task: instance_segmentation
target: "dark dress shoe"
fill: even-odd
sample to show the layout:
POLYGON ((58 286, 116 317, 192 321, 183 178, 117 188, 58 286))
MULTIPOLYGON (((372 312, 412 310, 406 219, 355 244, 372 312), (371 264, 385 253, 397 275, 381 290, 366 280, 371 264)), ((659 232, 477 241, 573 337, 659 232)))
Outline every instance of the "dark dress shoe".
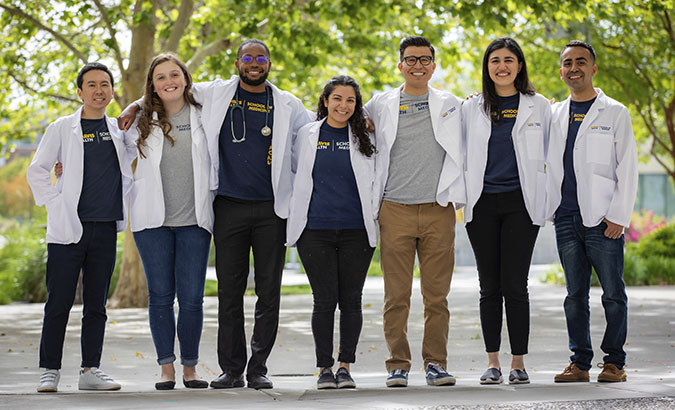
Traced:
POLYGON ((211 380, 210 387, 217 389, 229 388, 244 387, 244 380, 243 375, 234 376, 234 375, 223 373, 222 374, 212 381, 211 380))
POLYGON ((248 384, 248 388, 259 389, 272 389, 273 385, 271 381, 264 375, 253 375, 251 376, 247 376, 248 384))
POLYGON ((198 389, 207 388, 209 385, 209 383, 203 380, 198 379, 187 381, 183 378, 183 383, 186 388, 191 388, 198 389))
POLYGON ((162 381, 164 382, 159 382, 155 383, 155 386, 156 390, 170 390, 174 389, 175 385, 175 381, 162 381))

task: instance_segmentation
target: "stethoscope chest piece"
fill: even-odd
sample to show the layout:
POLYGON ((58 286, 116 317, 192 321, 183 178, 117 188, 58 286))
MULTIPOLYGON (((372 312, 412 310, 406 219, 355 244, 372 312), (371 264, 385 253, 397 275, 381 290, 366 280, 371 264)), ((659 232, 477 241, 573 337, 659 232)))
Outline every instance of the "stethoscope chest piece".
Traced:
POLYGON ((271 128, 266 125, 261 129, 261 134, 266 137, 271 135, 272 130, 271 129, 271 128))

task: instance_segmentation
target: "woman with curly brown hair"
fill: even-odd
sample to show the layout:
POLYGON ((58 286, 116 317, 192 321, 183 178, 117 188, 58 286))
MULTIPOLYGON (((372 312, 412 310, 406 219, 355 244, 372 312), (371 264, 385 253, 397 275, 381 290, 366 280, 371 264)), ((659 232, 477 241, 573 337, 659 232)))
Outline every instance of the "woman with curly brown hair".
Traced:
POLYGON ((298 252, 312 287, 314 303, 312 317, 312 326, 317 362, 320 371, 317 388, 354 388, 355 383, 350 374, 350 364, 355 362, 355 353, 362 325, 361 297, 366 275, 377 241, 377 232, 372 203, 372 190, 375 172, 374 163, 374 147, 366 130, 359 87, 355 80, 347 76, 336 76, 327 83, 319 99, 316 121, 301 128, 294 144, 292 168, 296 175, 290 205, 287 242, 288 247, 297 244, 298 252), (333 325, 336 306, 340 309, 339 369, 333 374, 333 325))

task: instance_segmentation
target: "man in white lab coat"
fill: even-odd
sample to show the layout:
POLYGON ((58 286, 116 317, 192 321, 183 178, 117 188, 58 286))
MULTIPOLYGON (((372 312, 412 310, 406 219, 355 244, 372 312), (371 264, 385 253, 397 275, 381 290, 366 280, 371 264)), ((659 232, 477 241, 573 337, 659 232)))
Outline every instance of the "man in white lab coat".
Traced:
POLYGON ((114 79, 108 68, 101 63, 88 63, 79 72, 77 78, 77 93, 84 105, 73 114, 60 118, 48 126, 27 172, 27 177, 37 204, 46 206, 48 215, 47 230, 48 256, 46 270, 46 282, 48 293, 41 337, 39 367, 44 368, 38 388, 38 392, 57 392, 59 382, 64 340, 69 314, 73 304, 79 276, 82 271, 83 315, 81 333, 82 361, 78 387, 82 390, 118 390, 121 386, 99 369, 106 322, 106 301, 115 262, 117 232, 126 228, 126 199, 130 191, 132 178, 131 161, 135 156, 134 140, 118 129, 116 121, 105 116, 105 111, 113 96, 114 79), (56 162, 61 163, 63 173, 55 187, 51 184, 50 171, 56 162))
POLYGON ((553 106, 547 165, 547 216, 554 221, 558 251, 566 278, 567 294, 564 304, 571 355, 569 364, 562 373, 555 376, 555 382, 588 382, 593 354, 591 342, 589 297, 591 270, 595 269, 603 289, 602 302, 607 322, 601 348, 605 354, 597 380, 601 382, 618 382, 626 380, 624 346, 627 332, 627 299, 623 277, 624 228, 629 226, 637 190, 637 149, 628 110, 620 103, 608 97, 599 89, 593 87, 593 79, 598 69, 594 50, 588 43, 574 40, 562 49, 560 75, 570 90, 570 98, 553 106))
POLYGON ((463 179, 461 145, 461 100, 449 93, 430 87, 428 83, 435 68, 435 50, 425 37, 410 36, 401 42, 399 69, 406 81, 401 87, 376 95, 364 108, 376 129, 376 178, 373 195, 375 212, 379 212, 381 240, 381 260, 385 287, 384 306, 384 332, 390 354, 386 362, 388 374, 386 382, 387 387, 407 386, 411 362, 411 353, 406 335, 415 258, 417 253, 420 264, 420 279, 423 298, 425 323, 422 350, 427 384, 432 385, 454 385, 456 379, 446 371, 449 316, 447 301, 454 264, 455 208, 465 204, 465 187, 463 179))

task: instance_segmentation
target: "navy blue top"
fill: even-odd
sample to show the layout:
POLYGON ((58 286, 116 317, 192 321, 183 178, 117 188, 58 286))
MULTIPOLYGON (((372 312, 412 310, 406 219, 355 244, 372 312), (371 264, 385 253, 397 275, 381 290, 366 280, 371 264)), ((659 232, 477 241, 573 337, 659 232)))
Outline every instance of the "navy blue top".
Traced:
POLYGON ((592 100, 581 102, 570 101, 569 126, 566 141, 566 145, 563 160, 564 174, 561 191, 562 196, 560 205, 555 214, 555 218, 568 216, 579 215, 580 211, 578 203, 576 177, 574 172, 573 157, 574 146, 579 128, 583 121, 585 116, 595 100, 595 97, 592 100))
POLYGON ((235 108, 236 101, 234 96, 220 129, 219 148, 219 184, 217 194, 244 200, 274 200, 271 178, 272 148, 272 134, 265 136, 261 134, 261 130, 265 125, 266 109, 269 111, 267 118, 267 127, 273 129, 273 101, 272 90, 268 88, 267 92, 257 93, 251 93, 238 86, 238 93, 240 108, 235 108), (235 143, 232 139, 241 140, 244 136, 244 118, 246 126, 245 141, 235 143), (269 104, 266 108, 267 98, 269 94, 269 104), (232 125, 234 129, 234 139, 232 133, 232 125))
POLYGON ((517 118, 519 99, 519 94, 506 97, 499 97, 499 107, 497 112, 492 114, 492 120, 491 133, 488 145, 488 157, 484 177, 483 193, 500 193, 514 191, 520 188, 517 162, 512 137, 512 130, 517 118))
POLYGON ((116 151, 104 117, 100 119, 81 119, 81 125, 83 133, 84 160, 82 189, 78 205, 78 216, 82 222, 105 222, 123 220, 122 185, 122 177, 116 151))
POLYGON ((325 121, 321 127, 318 141, 315 161, 312 174, 313 180, 313 189, 308 211, 307 229, 328 229, 333 230, 356 229, 365 229, 360 198, 350 158, 348 127, 340 128, 333 128, 325 121))

